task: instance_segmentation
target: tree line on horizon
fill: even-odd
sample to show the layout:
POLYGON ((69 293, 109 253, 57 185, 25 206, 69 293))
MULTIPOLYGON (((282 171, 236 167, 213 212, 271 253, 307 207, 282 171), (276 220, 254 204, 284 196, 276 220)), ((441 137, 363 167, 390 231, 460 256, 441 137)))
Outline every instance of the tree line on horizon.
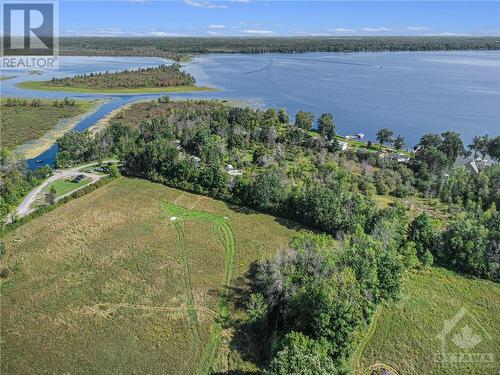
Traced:
POLYGON ((219 53, 289 53, 322 52, 414 51, 459 50, 500 50, 500 41, 495 37, 472 37, 462 36, 446 37, 442 36, 430 37, 410 37, 406 36, 384 37, 380 36, 340 37, 333 37, 160 37, 60 37, 60 51, 61 55, 106 56, 136 56, 167 57, 179 62, 185 55, 192 54, 219 53))

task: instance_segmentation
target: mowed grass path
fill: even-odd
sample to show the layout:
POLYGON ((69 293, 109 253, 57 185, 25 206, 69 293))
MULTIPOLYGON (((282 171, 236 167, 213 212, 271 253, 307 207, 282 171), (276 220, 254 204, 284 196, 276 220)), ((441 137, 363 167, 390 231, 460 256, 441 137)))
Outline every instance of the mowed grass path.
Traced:
POLYGON ((2 295, 1 344, 2 353, 1 372, 8 374, 47 373, 93 373, 206 374, 213 368, 219 371, 226 370, 228 334, 222 324, 230 309, 225 289, 244 275, 254 260, 274 254, 277 248, 285 247, 295 230, 280 224, 271 216, 233 209, 224 203, 137 179, 121 178, 105 186, 17 229, 5 237, 7 252, 5 261, 13 272, 1 284, 2 295), (171 216, 179 216, 179 221, 170 221, 171 216))
POLYGON ((464 277, 443 269, 433 268, 427 271, 408 272, 405 277, 402 299, 399 302, 384 304, 376 322, 375 328, 358 362, 356 374, 367 374, 372 365, 388 365, 401 374, 496 374, 499 366, 500 338, 498 331, 500 324, 500 287, 498 283, 464 277), (493 353, 496 359, 494 365, 476 364, 441 365, 434 360, 434 354, 441 352, 441 342, 437 337, 443 328, 445 320, 451 320, 463 308, 468 312, 458 323, 446 337, 445 350, 450 353, 467 352, 457 346, 454 341, 467 331, 466 326, 470 327, 472 335, 477 335, 482 339, 478 344, 469 349, 469 353, 493 353))
POLYGON ((183 252, 183 260, 185 271, 185 281, 184 281, 188 306, 188 317, 196 344, 199 344, 199 330, 196 305, 194 305, 193 290, 191 280, 191 270, 189 258, 187 252, 186 240, 184 222, 188 220, 193 220, 212 223, 213 227, 213 232, 223 246, 225 252, 224 271, 224 279, 223 290, 220 297, 216 314, 216 319, 211 327, 209 339, 203 351, 202 357, 196 372, 198 374, 208 374, 213 367, 216 360, 218 349, 222 339, 221 335, 223 327, 221 323, 229 318, 229 290, 234 272, 234 266, 236 251, 235 237, 228 222, 230 217, 222 217, 202 211, 190 210, 174 204, 169 203, 165 204, 166 211, 171 215, 170 219, 178 234, 179 242, 183 252))

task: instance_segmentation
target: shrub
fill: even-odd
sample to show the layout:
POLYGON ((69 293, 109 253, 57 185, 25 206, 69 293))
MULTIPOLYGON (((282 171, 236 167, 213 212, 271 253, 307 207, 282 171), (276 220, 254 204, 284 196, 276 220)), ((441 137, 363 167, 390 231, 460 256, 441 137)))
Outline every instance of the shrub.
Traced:
POLYGON ((264 297, 261 293, 254 293, 250 295, 249 300, 247 304, 247 313, 249 317, 250 324, 258 324, 262 323, 266 319, 268 312, 268 307, 264 297))
POLYGON ((268 367, 264 372, 265 375, 334 375, 338 373, 333 362, 328 355, 328 346, 324 341, 320 342, 314 340, 300 333, 294 332, 290 332, 279 344, 279 349, 268 367))

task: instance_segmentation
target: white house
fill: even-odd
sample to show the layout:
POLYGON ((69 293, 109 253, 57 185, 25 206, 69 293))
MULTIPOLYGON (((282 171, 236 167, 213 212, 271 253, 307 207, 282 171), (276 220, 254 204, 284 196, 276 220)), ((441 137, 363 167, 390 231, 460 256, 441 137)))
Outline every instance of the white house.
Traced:
POLYGON ((338 143, 341 150, 343 151, 347 150, 348 146, 348 143, 343 141, 339 141, 338 143))
POLYGON ((410 157, 407 156, 407 155, 399 153, 386 153, 384 152, 379 155, 380 158, 387 160, 392 160, 403 163, 406 163, 410 161, 410 157))
POLYGON ((243 171, 238 169, 235 169, 231 164, 227 164, 226 169, 227 173, 232 176, 239 176, 243 175, 243 171))

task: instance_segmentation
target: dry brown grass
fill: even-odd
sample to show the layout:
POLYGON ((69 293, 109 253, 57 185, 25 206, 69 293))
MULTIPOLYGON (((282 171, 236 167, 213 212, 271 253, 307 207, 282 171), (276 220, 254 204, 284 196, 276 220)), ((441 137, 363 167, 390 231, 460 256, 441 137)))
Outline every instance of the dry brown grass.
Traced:
POLYGON ((281 225, 270 215, 238 212, 221 202, 172 189, 142 180, 122 178, 90 194, 73 201, 9 233, 4 240, 7 248, 6 261, 12 273, 1 284, 2 374, 46 373, 136 373, 189 374, 195 371, 208 338, 224 279, 224 249, 214 236, 210 222, 188 221, 184 222, 188 257, 191 268, 192 294, 198 317, 197 326, 200 342, 195 339, 187 315, 187 298, 182 280, 185 276, 177 234, 161 204, 175 201, 178 205, 227 217, 236 239, 235 279, 243 276, 253 260, 268 256, 287 244, 294 230, 281 225))

